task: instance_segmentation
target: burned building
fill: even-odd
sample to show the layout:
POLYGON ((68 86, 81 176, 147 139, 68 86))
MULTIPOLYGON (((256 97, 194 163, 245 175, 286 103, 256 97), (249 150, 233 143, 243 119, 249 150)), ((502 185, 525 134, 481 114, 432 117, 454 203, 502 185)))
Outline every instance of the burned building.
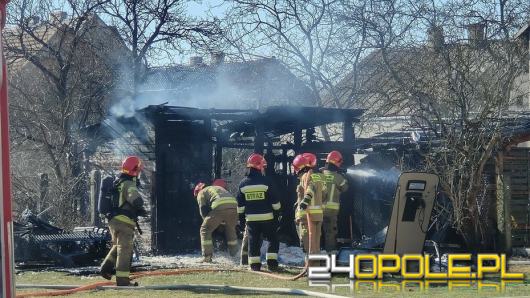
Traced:
MULTIPOLYGON (((165 106, 151 106, 142 111, 154 126, 155 139, 156 172, 152 177, 153 182, 152 205, 152 242, 154 251, 160 253, 189 251, 198 249, 200 242, 198 233, 201 221, 192 192, 193 185, 200 181, 210 182, 215 178, 222 177, 223 152, 227 149, 247 149, 251 152, 264 153, 268 163, 268 172, 282 195, 281 202, 284 207, 281 232, 286 242, 295 238, 293 205, 296 199, 295 188, 297 181, 291 171, 290 164, 295 154, 303 152, 312 152, 321 157, 333 150, 340 150, 345 157, 345 166, 352 165, 355 139, 353 125, 362 114, 362 110, 335 109, 308 107, 271 107, 262 112, 255 110, 220 110, 200 109, 165 106), (318 141, 313 135, 316 127, 331 123, 343 123, 343 142, 330 142, 318 141)), ((237 162, 244 165, 247 156, 242 154, 237 162)), ((342 222, 343 227, 350 225, 350 222, 342 222)), ((352 209, 344 208, 347 213, 352 209)))

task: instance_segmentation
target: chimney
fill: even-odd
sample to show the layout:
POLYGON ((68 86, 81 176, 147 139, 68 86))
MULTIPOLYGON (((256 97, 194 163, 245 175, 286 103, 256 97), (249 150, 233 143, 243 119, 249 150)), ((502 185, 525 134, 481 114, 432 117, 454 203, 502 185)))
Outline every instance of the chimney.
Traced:
POLYGON ((471 44, 477 45, 485 41, 486 37, 486 27, 484 23, 475 23, 473 24, 469 24, 467 27, 468 35, 468 39, 471 44))
POLYGON ((211 54, 211 64, 214 65, 219 65, 223 63, 224 63, 225 55, 223 52, 215 52, 211 54))
POLYGON ((67 17, 67 13, 64 11, 58 11, 58 10, 50 13, 49 18, 50 22, 53 23, 62 23, 67 17))
POLYGON ((38 25, 40 22, 40 18, 37 16, 34 16, 30 17, 30 24, 33 25, 38 25))
POLYGON ((433 26, 428 29, 427 33, 428 37, 428 46, 436 50, 440 49, 444 46, 445 42, 444 37, 444 32, 442 27, 440 26, 433 26))
POLYGON ((203 57, 199 56, 194 56, 190 57, 190 66, 195 67, 202 66, 203 64, 203 57))

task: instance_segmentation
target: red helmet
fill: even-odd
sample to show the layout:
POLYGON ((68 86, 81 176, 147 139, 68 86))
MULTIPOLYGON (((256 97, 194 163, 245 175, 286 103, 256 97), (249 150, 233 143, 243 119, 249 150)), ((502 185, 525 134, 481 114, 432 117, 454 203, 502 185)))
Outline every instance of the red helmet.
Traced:
POLYGON ((292 164, 294 169, 295 173, 298 174, 298 172, 307 167, 311 167, 310 162, 309 160, 302 155, 300 154, 295 157, 292 164))
POLYGON ((317 158, 315 154, 311 153, 303 153, 302 156, 308 160, 310 166, 313 168, 316 166, 317 162, 317 158))
POLYGON ((342 154, 338 151, 331 151, 328 155, 326 161, 328 163, 334 164, 335 166, 340 167, 342 166, 343 160, 342 154))
POLYGON ((138 176, 138 175, 143 168, 143 166, 141 160, 136 156, 127 156, 122 163, 122 167, 121 169, 122 173, 124 173, 130 176, 138 176))
POLYGON ((250 155, 247 161, 247 167, 256 169, 260 171, 262 171, 267 165, 266 161, 262 155, 255 153, 254 153, 250 155))
POLYGON ((198 193, 206 186, 206 184, 202 182, 199 182, 195 187, 193 193, 195 198, 196 196, 197 198, 198 193))
POLYGON ((226 189, 227 187, 226 181, 223 179, 215 179, 212 184, 214 186, 218 186, 223 188, 226 189))

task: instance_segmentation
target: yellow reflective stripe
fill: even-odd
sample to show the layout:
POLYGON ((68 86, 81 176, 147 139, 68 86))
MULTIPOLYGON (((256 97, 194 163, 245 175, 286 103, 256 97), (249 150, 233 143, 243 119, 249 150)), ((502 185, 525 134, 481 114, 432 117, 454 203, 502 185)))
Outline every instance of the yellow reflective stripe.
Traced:
POLYGON ((245 212, 245 206, 241 207, 237 207, 237 213, 241 214, 245 212))
POLYGON ((237 204, 237 202, 235 198, 231 197, 224 197, 217 199, 212 203, 211 208, 214 209, 220 205, 225 204, 237 204))
POLYGON ((132 186, 128 188, 127 195, 128 198, 131 199, 133 195, 133 192, 137 192, 135 193, 138 194, 138 190, 136 186, 132 186))
POLYGON ((130 273, 129 271, 116 271, 116 277, 129 277, 130 273))
POLYGON ((335 179, 334 175, 330 174, 325 174, 324 176, 325 180, 327 183, 331 183, 335 180, 334 177, 335 179))
POLYGON ((124 215, 118 215, 113 218, 117 220, 131 225, 133 226, 137 225, 135 223, 135 221, 124 215))
POLYGON ((323 214, 323 210, 321 209, 308 209, 309 214, 323 214))
POLYGON ((323 180, 321 176, 319 175, 321 174, 311 174, 311 179, 316 182, 318 181, 322 181, 323 180))
POLYGON ((261 184, 257 185, 251 185, 245 186, 240 189, 242 193, 253 192, 265 192, 268 190, 268 186, 266 185, 261 184))
POLYGON ((324 208, 327 209, 339 210, 340 206, 340 204, 339 203, 331 202, 327 202, 329 203, 325 204, 324 208))
POLYGON ((213 241, 211 240, 203 240, 202 243, 202 245, 207 246, 213 246, 213 241))
POLYGON ((332 184, 331 189, 329 196, 329 201, 332 202, 333 202, 335 193, 336 185, 334 184, 332 184))
POLYGON ((307 207, 309 208, 307 209, 321 209, 321 206, 319 205, 312 205, 307 207))
POLYGON ((267 253, 266 255, 266 259, 269 260, 277 260, 278 258, 278 254, 276 253, 267 253))
POLYGON ((274 210, 279 210, 281 208, 281 204, 279 201, 278 203, 272 204, 273 211, 274 210))
POLYGON ((347 180, 343 180, 343 182, 338 186, 342 186, 341 187, 345 185, 347 182, 347 180))
POLYGON ((265 213, 263 214, 247 214, 246 216, 246 220, 249 221, 260 221, 271 220, 274 218, 273 213, 265 213))
POLYGON ((227 245, 232 245, 230 246, 237 245, 237 240, 233 240, 235 241, 227 241, 227 245))
POLYGON ((261 260, 259 256, 255 257, 250 257, 248 258, 249 264, 254 264, 261 263, 261 260))

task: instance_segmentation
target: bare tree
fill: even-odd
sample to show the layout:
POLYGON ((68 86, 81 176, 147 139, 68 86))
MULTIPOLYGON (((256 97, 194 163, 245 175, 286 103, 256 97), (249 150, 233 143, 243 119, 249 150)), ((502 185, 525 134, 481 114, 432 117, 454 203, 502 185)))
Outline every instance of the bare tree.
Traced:
MULTIPOLYGON (((366 46, 366 28, 354 18, 350 18, 348 22, 341 21, 344 17, 340 12, 344 10, 346 4, 332 0, 310 1, 287 0, 281 1, 250 1, 234 0, 226 2, 230 5, 226 21, 227 31, 225 35, 234 55, 242 59, 265 56, 273 54, 301 79, 305 82, 312 92, 312 104, 320 106, 333 106, 339 108, 350 106, 341 92, 335 88, 336 84, 353 70, 368 50, 366 46)), ((362 1, 354 1, 348 5, 362 8, 362 1)), ((330 139, 327 130, 322 127, 325 139, 330 139)))
POLYGON ((207 47, 207 43, 219 36, 220 29, 216 21, 198 20, 187 15, 185 8, 186 1, 169 0, 142 1, 138 0, 111 0, 103 6, 103 12, 110 17, 111 24, 116 27, 132 53, 132 69, 127 71, 133 76, 128 80, 136 93, 139 86, 145 79, 146 69, 152 65, 162 65, 175 62, 174 57, 177 53, 196 47, 207 47))
POLYGON ((52 190, 48 204, 54 208, 53 214, 66 225, 77 220, 72 214, 82 201, 84 180, 82 165, 82 156, 83 148, 78 139, 79 129, 98 121, 104 113, 104 102, 112 88, 112 70, 118 62, 114 52, 120 38, 95 15, 95 11, 103 4, 105 0, 79 0, 51 1, 15 0, 10 3, 8 28, 4 33, 6 55, 10 68, 11 123, 13 155, 22 162, 13 162, 15 176, 27 177, 42 172, 51 173, 50 183, 52 190), (60 10, 69 10, 69 16, 60 10))

